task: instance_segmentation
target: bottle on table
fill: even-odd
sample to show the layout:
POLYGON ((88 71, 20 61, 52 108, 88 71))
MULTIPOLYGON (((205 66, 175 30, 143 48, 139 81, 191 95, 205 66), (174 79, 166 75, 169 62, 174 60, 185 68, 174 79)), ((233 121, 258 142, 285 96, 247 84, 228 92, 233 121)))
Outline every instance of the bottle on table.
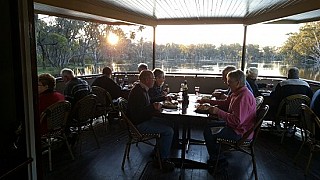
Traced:
POLYGON ((166 95, 170 93, 170 89, 168 84, 165 84, 164 89, 163 90, 165 94, 166 92, 166 95))
POLYGON ((188 96, 188 89, 187 80, 185 80, 183 84, 184 84, 183 87, 183 96, 188 96))
POLYGON ((117 79, 116 73, 114 73, 113 78, 114 82, 117 84, 118 84, 117 79))
POLYGON ((126 71, 123 81, 123 86, 128 85, 128 78, 127 73, 126 71))

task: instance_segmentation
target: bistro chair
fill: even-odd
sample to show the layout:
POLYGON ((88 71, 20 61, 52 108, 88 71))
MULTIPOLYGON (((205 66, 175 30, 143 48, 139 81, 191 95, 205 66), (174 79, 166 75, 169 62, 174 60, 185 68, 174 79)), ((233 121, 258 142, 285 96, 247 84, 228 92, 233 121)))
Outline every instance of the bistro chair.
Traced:
POLYGON ((61 140, 65 142, 69 151, 72 160, 74 160, 74 157, 66 136, 65 133, 65 128, 69 113, 71 108, 71 104, 67 101, 60 101, 53 104, 47 108, 42 113, 40 117, 40 124, 47 120, 47 133, 43 135, 42 134, 41 140, 42 138, 42 148, 47 149, 48 149, 49 164, 49 168, 51 172, 52 170, 52 163, 51 150, 54 144, 61 141, 61 140))
POLYGON ((283 123, 284 127, 283 131, 282 129, 282 134, 281 143, 283 143, 284 137, 288 129, 289 124, 290 125, 294 125, 294 131, 298 125, 300 127, 302 139, 303 135, 301 127, 301 104, 304 104, 309 105, 310 103, 310 99, 308 96, 301 94, 294 94, 296 95, 292 95, 285 98, 280 102, 276 116, 276 118, 278 121, 283 123))
POLYGON ((113 109, 113 107, 111 106, 108 94, 109 94, 105 89, 98 86, 92 86, 92 93, 96 95, 97 99, 97 101, 95 113, 95 118, 97 118, 101 117, 103 122, 103 124, 106 128, 105 127, 105 131, 107 131, 107 116, 108 112, 112 111, 113 109))
POLYGON ((77 101, 71 113, 71 118, 69 118, 72 127, 77 130, 78 135, 78 142, 80 139, 80 153, 81 155, 81 150, 82 140, 81 136, 83 131, 87 129, 87 125, 92 132, 95 138, 98 148, 100 148, 100 145, 93 127, 93 120, 95 117, 95 111, 97 102, 97 98, 95 94, 90 94, 77 101))
POLYGON ((296 162, 298 157, 299 155, 300 157, 301 151, 302 149, 305 144, 309 145, 309 155, 307 164, 305 170, 305 175, 308 175, 311 162, 312 161, 313 153, 316 152, 320 151, 320 140, 315 138, 316 130, 316 128, 320 128, 320 120, 318 116, 306 105, 305 104, 301 104, 302 114, 302 122, 304 129, 305 138, 304 138, 302 143, 296 156, 294 161, 296 162))
MULTIPOLYGON (((112 97, 108 91, 106 91, 107 99, 108 112, 107 113, 109 120, 109 125, 111 125, 110 122, 112 121, 111 118, 118 116, 118 120, 119 120, 123 119, 118 115, 121 114, 121 110, 120 112, 121 107, 120 107, 123 102, 123 101, 127 101, 127 100, 121 97, 120 97, 116 100, 117 102, 115 106, 115 104, 112 98, 112 97)), ((120 124, 121 126, 121 123, 120 124)))
POLYGON ((122 97, 119 97, 118 100, 118 107, 117 107, 120 113, 120 117, 119 121, 120 119, 120 125, 122 126, 126 126, 122 124, 126 124, 123 122, 122 114, 124 113, 125 114, 127 113, 128 101, 128 100, 122 97))
POLYGON ((127 127, 128 133, 128 141, 127 141, 125 150, 121 167, 123 171, 126 159, 129 159, 130 147, 131 149, 131 144, 136 144, 137 146, 137 143, 141 142, 149 145, 155 147, 156 151, 156 156, 159 163, 160 170, 161 168, 162 170, 162 166, 159 149, 159 144, 160 134, 158 133, 140 133, 140 132, 126 115, 124 112, 121 112, 123 120, 125 121, 127 127), (150 142, 150 140, 153 140, 154 138, 156 142, 154 143, 150 142))
POLYGON ((214 172, 216 172, 218 166, 218 162, 221 151, 221 147, 224 146, 228 146, 227 150, 230 151, 240 151, 249 155, 252 157, 253 170, 255 177, 255 179, 258 179, 255 156, 254 150, 254 146, 258 136, 263 120, 269 109, 269 105, 262 105, 257 111, 256 116, 257 114, 255 125, 250 130, 245 133, 241 139, 237 140, 237 141, 224 138, 217 138, 217 142, 219 143, 219 150, 214 172), (250 140, 246 139, 249 137, 251 133, 255 133, 252 139, 250 140))
POLYGON ((264 101, 264 97, 262 96, 258 96, 254 99, 256 99, 256 109, 259 109, 262 104, 264 101))

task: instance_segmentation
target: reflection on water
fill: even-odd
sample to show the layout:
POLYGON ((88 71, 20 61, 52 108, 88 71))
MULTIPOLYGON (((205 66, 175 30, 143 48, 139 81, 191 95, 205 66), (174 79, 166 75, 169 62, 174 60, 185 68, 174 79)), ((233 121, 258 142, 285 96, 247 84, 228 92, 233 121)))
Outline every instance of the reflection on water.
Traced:
MULTIPOLYGON (((234 65, 239 68, 241 63, 237 62, 228 63, 224 62, 225 63, 217 63, 209 65, 203 64, 204 65, 198 64, 190 64, 188 65, 184 64, 179 66, 175 65, 163 64, 159 66, 167 73, 173 72, 184 73, 204 73, 221 74, 223 68, 227 65, 234 65)), ((279 62, 274 62, 272 63, 252 63, 246 64, 247 68, 251 67, 255 67, 259 69, 259 76, 287 76, 287 71, 291 67, 287 65, 283 65, 279 62)), ((73 68, 76 75, 82 75, 101 74, 103 68, 107 65, 101 64, 94 65, 86 65, 85 68, 73 68)), ((320 81, 320 75, 319 71, 317 67, 310 67, 306 68, 302 67, 298 67, 300 71, 300 77, 306 79, 317 81, 320 81)), ((117 72, 136 71, 136 63, 125 63, 121 64, 112 64, 113 72, 117 72)))
MULTIPOLYGON (((204 73, 221 74, 223 69, 228 65, 233 65, 237 67, 240 67, 240 63, 236 62, 228 63, 224 62, 222 63, 217 63, 213 65, 202 65, 198 68, 195 66, 191 66, 191 68, 185 67, 185 65, 182 69, 181 67, 164 66, 160 67, 166 72, 170 72, 189 73, 204 73)), ((276 62, 272 63, 253 63, 247 64, 247 68, 251 67, 255 67, 259 69, 259 75, 266 76, 282 76, 286 74, 286 71, 280 71, 280 67, 281 67, 279 62, 276 62)))
POLYGON ((317 81, 320 81, 319 71, 317 67, 313 67, 315 68, 308 68, 302 69, 301 67, 300 72, 300 77, 306 79, 317 81))

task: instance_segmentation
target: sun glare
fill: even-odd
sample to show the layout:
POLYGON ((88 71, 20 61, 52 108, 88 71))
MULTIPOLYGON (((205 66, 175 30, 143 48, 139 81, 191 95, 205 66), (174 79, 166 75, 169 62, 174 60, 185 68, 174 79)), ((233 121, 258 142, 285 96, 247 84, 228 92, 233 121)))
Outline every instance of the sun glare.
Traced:
POLYGON ((116 34, 112 33, 109 33, 108 38, 108 42, 112 45, 114 45, 118 43, 119 38, 116 34))

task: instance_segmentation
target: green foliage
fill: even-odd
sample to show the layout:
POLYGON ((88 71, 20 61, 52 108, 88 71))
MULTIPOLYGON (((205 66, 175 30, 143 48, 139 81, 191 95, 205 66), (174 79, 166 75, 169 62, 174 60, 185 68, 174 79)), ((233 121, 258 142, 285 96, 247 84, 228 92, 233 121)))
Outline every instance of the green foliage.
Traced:
POLYGON ((281 49, 281 53, 284 54, 286 62, 289 64, 294 65, 302 65, 308 63, 307 61, 310 60, 310 57, 315 57, 312 59, 316 64, 317 62, 317 58, 320 54, 317 50, 319 47, 320 41, 320 22, 313 22, 311 23, 307 23, 303 26, 300 28, 298 33, 293 33, 289 34, 289 37, 282 48, 281 49))
MULTIPOLYGON (((40 19, 36 19, 37 52, 39 71, 52 71, 54 74, 64 67, 72 67, 83 70, 88 66, 93 66, 93 73, 98 73, 101 64, 110 65, 115 62, 119 66, 118 70, 126 68, 125 70, 136 70, 136 63, 145 62, 151 65, 153 44, 138 34, 148 29, 144 26, 136 26, 130 33, 125 33, 121 26, 112 26, 108 25, 61 18, 53 18, 48 22, 40 19), (106 37, 110 32, 115 33, 119 38, 119 42, 115 45, 109 44, 106 37)), ((156 45, 156 60, 157 66, 166 65, 164 66, 180 68, 183 67, 200 68, 204 65, 214 65, 220 62, 231 63, 240 61, 242 53, 242 45, 237 43, 228 45, 224 44, 217 46, 210 44, 196 44, 186 45, 171 43, 164 45, 156 45)), ((300 64, 304 58, 304 63, 309 64, 312 62, 307 60, 309 56, 315 59, 320 56, 320 49, 318 52, 319 56, 317 56, 317 44, 320 37, 319 26, 319 22, 315 23, 310 23, 300 29, 300 32, 291 34, 285 44, 280 51, 274 47, 261 47, 255 44, 248 44, 246 48, 246 60, 250 63, 256 63, 278 61, 284 61, 291 64, 300 64)))

